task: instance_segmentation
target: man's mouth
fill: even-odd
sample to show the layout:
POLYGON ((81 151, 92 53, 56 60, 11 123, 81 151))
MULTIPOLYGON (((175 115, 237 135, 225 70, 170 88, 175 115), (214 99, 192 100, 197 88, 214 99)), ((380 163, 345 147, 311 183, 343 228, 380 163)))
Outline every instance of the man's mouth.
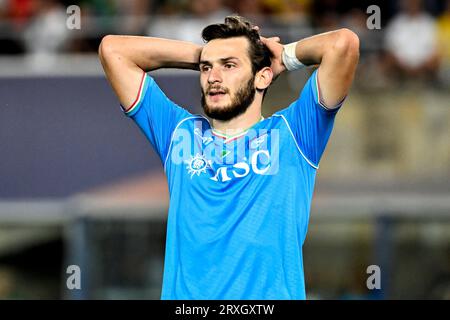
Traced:
POLYGON ((223 90, 213 90, 209 91, 208 95, 212 96, 223 95, 227 93, 223 90))
POLYGON ((222 98, 227 94, 225 90, 221 89, 213 89, 208 92, 208 96, 211 100, 216 101, 222 98))

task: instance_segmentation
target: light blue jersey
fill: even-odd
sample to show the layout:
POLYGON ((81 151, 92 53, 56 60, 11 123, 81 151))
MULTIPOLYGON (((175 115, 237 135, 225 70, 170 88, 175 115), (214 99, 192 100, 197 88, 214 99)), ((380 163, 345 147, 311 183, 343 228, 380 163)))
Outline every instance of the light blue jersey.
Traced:
POLYGON ((305 289, 302 250, 307 231, 311 203, 318 164, 331 133, 336 113, 342 103, 336 109, 328 110, 321 102, 316 69, 304 87, 299 98, 288 107, 259 122, 240 135, 228 137, 212 129, 208 119, 200 115, 193 115, 168 99, 149 75, 144 75, 136 102, 125 113, 135 121, 160 157, 168 180, 170 196, 162 293, 160 299, 240 299, 305 299, 305 289))

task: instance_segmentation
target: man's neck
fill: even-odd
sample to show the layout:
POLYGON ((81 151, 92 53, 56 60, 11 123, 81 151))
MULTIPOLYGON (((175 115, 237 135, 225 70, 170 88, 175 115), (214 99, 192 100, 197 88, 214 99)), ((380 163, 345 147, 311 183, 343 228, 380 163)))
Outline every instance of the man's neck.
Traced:
POLYGON ((246 112, 228 121, 224 121, 212 119, 212 126, 214 130, 218 131, 223 134, 228 135, 233 135, 238 134, 250 128, 257 123, 263 119, 261 112, 261 106, 256 103, 252 103, 252 104, 246 111, 246 112))

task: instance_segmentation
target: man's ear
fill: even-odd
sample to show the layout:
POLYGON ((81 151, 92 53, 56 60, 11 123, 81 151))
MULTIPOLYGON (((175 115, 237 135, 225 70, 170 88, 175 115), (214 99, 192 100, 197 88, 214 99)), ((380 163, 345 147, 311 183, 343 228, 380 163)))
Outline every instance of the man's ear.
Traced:
POLYGON ((272 82, 273 78, 273 72, 271 68, 269 67, 264 67, 264 68, 257 72, 256 76, 255 77, 255 85, 256 89, 260 90, 264 90, 269 87, 272 82))

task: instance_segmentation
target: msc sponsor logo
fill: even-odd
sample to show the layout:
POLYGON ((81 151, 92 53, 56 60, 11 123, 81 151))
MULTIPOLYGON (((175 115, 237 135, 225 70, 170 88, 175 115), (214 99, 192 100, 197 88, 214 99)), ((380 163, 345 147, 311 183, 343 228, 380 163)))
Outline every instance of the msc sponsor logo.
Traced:
POLYGON ((271 166, 270 159, 270 153, 266 150, 261 150, 253 153, 251 159, 250 163, 244 162, 239 162, 233 165, 231 168, 227 166, 219 167, 216 171, 215 175, 211 179, 215 181, 219 181, 224 182, 232 180, 232 177, 237 178, 242 178, 246 176, 251 172, 260 175, 265 175, 269 170, 271 166), (267 163, 261 167, 258 166, 258 162, 260 156, 266 159, 260 162, 265 163, 263 162, 267 163))

